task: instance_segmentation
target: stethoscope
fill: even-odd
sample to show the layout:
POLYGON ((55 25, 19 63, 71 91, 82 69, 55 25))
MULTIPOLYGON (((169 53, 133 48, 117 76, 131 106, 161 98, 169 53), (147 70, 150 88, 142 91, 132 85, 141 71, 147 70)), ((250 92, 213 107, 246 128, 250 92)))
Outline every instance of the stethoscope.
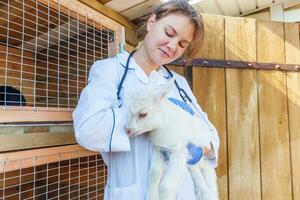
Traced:
MULTIPOLYGON (((131 59, 133 55, 136 51, 135 49, 134 51, 132 51, 127 59, 124 73, 119 84, 118 89, 117 96, 119 101, 121 99, 120 94, 122 87, 128 72, 129 68, 129 64, 131 59)), ((174 81, 176 87, 178 91, 180 96, 185 103, 187 103, 188 100, 191 104, 192 102, 192 100, 185 91, 181 88, 175 78, 174 81)), ((163 66, 166 70, 170 76, 171 77, 173 78, 174 76, 172 72, 164 65, 163 66)))
MULTIPOLYGON (((204 118, 205 121, 207 121, 206 119, 200 111, 195 105, 192 100, 188 95, 185 90, 181 88, 176 80, 177 79, 174 79, 174 83, 182 100, 184 101, 184 103, 188 105, 191 104, 195 110, 196 110, 200 117, 204 118)), ((128 72, 129 68, 129 64, 131 59, 133 55, 136 51, 137 50, 135 50, 130 53, 128 58, 127 59, 124 73, 119 84, 118 89, 117 96, 119 101, 121 99, 120 94, 123 84, 128 72)), ((162 65, 166 70, 172 79, 174 77, 173 73, 164 65, 162 65)))

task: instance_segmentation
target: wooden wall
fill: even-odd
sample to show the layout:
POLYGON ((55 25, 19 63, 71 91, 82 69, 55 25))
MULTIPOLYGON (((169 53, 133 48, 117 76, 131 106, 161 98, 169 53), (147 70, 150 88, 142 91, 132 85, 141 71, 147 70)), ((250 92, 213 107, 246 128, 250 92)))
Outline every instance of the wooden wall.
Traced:
MULTIPOLYGON (((300 199, 300 149, 300 72, 288 72, 276 70, 246 70, 227 68, 193 67, 192 76, 193 83, 192 88, 201 106, 218 130, 221 141, 218 172, 220 199, 241 200, 260 200, 279 200, 300 199)), ((248 18, 237 18, 208 15, 204 15, 205 29, 205 40, 197 56, 199 58, 273 63, 300 64, 300 53, 298 24, 258 21, 248 18)))

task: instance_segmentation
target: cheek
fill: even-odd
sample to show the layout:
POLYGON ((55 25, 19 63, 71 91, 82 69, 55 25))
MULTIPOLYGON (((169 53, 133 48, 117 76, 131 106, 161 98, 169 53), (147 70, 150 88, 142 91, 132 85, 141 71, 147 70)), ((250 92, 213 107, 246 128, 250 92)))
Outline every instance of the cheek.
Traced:
POLYGON ((153 31, 148 33, 146 38, 145 39, 147 42, 147 46, 151 47, 152 49, 155 48, 156 48, 163 45, 167 43, 167 39, 168 39, 163 32, 155 31, 153 31))

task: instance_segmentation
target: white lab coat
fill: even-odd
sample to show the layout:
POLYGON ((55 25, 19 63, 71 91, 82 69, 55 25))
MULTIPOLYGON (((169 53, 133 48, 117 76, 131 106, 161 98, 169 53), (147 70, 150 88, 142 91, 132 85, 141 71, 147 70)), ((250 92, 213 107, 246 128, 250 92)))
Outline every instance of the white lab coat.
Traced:
MULTIPOLYGON (((108 180, 105 189, 105 200, 144 200, 146 195, 147 188, 148 170, 151 157, 152 147, 148 140, 142 135, 130 139, 125 132, 126 114, 126 104, 123 97, 148 81, 148 77, 140 67, 136 63, 133 58, 131 58, 128 72, 121 91, 122 103, 121 109, 119 107, 120 103, 117 99, 117 89, 125 69, 126 62, 129 55, 126 51, 112 58, 98 61, 94 63, 89 73, 88 85, 83 89, 77 106, 73 113, 74 127, 77 142, 82 146, 90 150, 100 152, 106 165, 108 166, 108 180)), ((212 143, 217 155, 219 147, 219 138, 216 130, 212 124, 207 120, 206 114, 202 111, 195 98, 186 80, 181 76, 174 72, 173 73, 180 87, 184 89, 191 98, 201 112, 201 117, 208 122, 211 132, 212 143)), ((194 194, 193 182, 188 171, 177 195, 177 200, 195 199, 194 194)), ((157 84, 162 85, 170 76, 162 66, 160 69, 162 76, 157 84)), ((175 86, 169 96, 182 100, 175 86)), ((210 161, 213 167, 217 167, 217 159, 210 161)))

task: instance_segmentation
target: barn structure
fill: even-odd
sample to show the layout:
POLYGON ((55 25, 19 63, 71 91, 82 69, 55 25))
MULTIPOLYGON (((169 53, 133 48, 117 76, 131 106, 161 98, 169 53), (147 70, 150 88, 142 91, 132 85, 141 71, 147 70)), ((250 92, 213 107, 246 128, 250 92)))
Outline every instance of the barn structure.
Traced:
MULTIPOLYGON (((135 32, 149 13, 152 6, 164 0, 134 0, 130 1, 118 0, 1 0, 0 7, 0 200, 31 199, 103 199, 103 195, 107 172, 99 152, 91 152, 77 145, 74 136, 71 114, 78 101, 80 93, 86 84, 90 67, 95 61, 110 57, 123 50, 132 51, 138 44, 135 32)), ((187 78, 199 103, 218 130, 221 141, 219 163, 217 170, 220 200, 246 199, 251 200, 300 200, 300 192, 300 91, 300 0, 190 0, 189 2, 202 14, 205 27, 204 43, 191 64, 187 65, 182 61, 171 63, 170 67, 187 78)))

